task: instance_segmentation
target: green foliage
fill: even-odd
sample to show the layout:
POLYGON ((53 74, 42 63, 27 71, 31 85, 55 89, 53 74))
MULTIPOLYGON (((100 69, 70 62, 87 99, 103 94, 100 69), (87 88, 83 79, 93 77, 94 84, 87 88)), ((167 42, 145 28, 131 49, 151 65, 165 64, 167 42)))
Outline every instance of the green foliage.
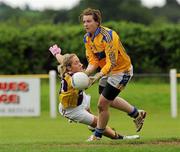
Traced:
POLYGON ((170 68, 175 68, 180 69, 180 59, 179 61, 180 55, 179 57, 180 51, 179 53, 180 43, 179 41, 180 37, 180 25, 166 24, 147 26, 146 26, 139 24, 129 23, 119 22, 121 23, 113 22, 109 22, 108 21, 107 26, 112 28, 115 29, 120 36, 123 43, 129 55, 131 56, 134 67, 136 72, 149 72, 147 73, 156 72, 168 72, 170 68))
POLYGON ((180 5, 178 1, 176 0, 166 0, 166 6, 165 4, 164 6, 160 8, 156 7, 151 9, 153 10, 151 10, 153 15, 156 16, 155 19, 156 21, 159 18, 163 18, 161 17, 165 18, 166 21, 173 23, 179 23, 180 15, 180 5))
POLYGON ((56 24, 61 23, 78 23, 78 17, 85 8, 89 7, 101 10, 104 22, 115 20, 113 21, 128 21, 145 24, 147 25, 151 24, 155 22, 164 22, 179 23, 180 13, 180 4, 175 0, 167 0, 165 5, 161 7, 148 8, 142 5, 141 0, 110 0, 112 1, 106 0, 81 0, 78 4, 71 9, 67 9, 53 10, 48 9, 41 11, 33 10, 32 11, 28 5, 23 9, 17 8, 13 8, 3 3, 0 3, 0 22, 6 22, 11 25, 11 24, 20 26, 24 26, 29 27, 33 25, 45 23, 52 23, 56 24))
MULTIPOLYGON (((79 57, 82 62, 86 64, 85 50, 83 42, 84 31, 80 25, 64 24, 59 24, 55 25, 49 24, 44 24, 33 26, 30 28, 18 28, 8 25, 4 24, 0 24, 0 57, 1 63, 0 67, 1 69, 0 74, 33 73, 47 73, 51 69, 56 69, 57 62, 55 60, 48 50, 50 46, 56 43, 63 49, 63 53, 76 53, 79 57)), ((170 68, 175 68, 180 69, 180 41, 179 43, 180 35, 180 26, 178 25, 166 24, 147 26, 140 24, 121 22, 108 22, 104 24, 104 25, 115 30, 120 36, 122 42, 127 52, 131 57, 136 73, 141 73, 145 72, 147 73, 162 72, 167 73, 170 68)))

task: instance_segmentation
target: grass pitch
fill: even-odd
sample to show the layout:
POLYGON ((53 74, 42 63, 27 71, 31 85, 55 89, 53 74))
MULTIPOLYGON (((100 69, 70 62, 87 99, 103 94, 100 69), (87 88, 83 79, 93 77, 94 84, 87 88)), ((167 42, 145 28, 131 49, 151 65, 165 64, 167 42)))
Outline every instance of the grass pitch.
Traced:
MULTIPOLYGON (((58 113, 58 117, 54 119, 50 119, 48 110, 49 106, 48 97, 48 84, 45 82, 42 83, 42 112, 40 117, 34 118, 18 118, 0 117, 0 152, 65 152, 102 152, 117 152, 121 151, 132 152, 138 151, 139 152, 180 152, 180 116, 174 119, 171 118, 170 113, 170 104, 169 83, 151 83, 149 84, 140 82, 130 83, 126 89, 122 92, 121 96, 139 108, 143 108, 148 112, 142 132, 138 133, 141 137, 139 140, 123 141, 111 140, 105 137, 100 141, 92 143, 88 143, 85 141, 91 134, 85 125, 74 123, 70 123, 64 118, 62 118, 58 113)), ((111 114, 109 124, 119 132, 128 135, 136 134, 134 125, 131 118, 130 118, 125 114, 114 109, 110 109, 111 114)), ((92 95, 92 112, 97 113, 96 105, 98 100, 97 87, 96 85, 86 91, 92 95)), ((178 90, 178 95, 180 93, 179 88, 178 90)))

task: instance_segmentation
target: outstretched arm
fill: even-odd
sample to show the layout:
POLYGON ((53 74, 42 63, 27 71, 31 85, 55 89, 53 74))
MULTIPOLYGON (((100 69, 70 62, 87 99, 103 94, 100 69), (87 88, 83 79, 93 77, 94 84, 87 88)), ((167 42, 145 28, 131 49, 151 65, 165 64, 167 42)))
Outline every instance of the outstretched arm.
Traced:
POLYGON ((61 48, 59 48, 56 44, 54 45, 53 46, 49 48, 49 50, 53 55, 54 56, 55 56, 57 60, 61 65, 64 58, 62 54, 61 56, 61 48))
POLYGON ((97 68, 97 66, 89 64, 88 65, 88 66, 85 71, 86 74, 89 75, 93 73, 97 68))
POLYGON ((60 64, 62 64, 64 57, 64 56, 60 54, 56 54, 55 56, 57 60, 60 64))

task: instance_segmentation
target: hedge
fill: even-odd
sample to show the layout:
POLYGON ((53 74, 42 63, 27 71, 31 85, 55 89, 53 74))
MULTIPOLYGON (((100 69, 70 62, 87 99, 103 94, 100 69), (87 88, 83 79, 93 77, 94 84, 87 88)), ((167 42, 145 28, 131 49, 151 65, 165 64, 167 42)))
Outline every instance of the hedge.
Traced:
MULTIPOLYGON (((47 73, 51 69, 56 69, 57 62, 50 53, 48 49, 52 44, 56 44, 60 45, 63 50, 63 53, 76 53, 84 64, 87 64, 85 56, 85 50, 83 42, 84 31, 81 25, 71 25, 67 24, 51 25, 37 25, 33 27, 26 29, 21 29, 17 27, 10 26, 0 24, 0 62, 1 60, 0 69, 0 74, 16 74, 39 73, 47 73)), ((169 24, 163 25, 145 26, 140 24, 120 22, 108 22, 104 24, 104 25, 115 30, 119 35, 124 46, 127 52, 130 56, 136 73, 165 73, 169 72, 169 69, 172 68, 180 69, 180 25, 175 25, 169 24)))

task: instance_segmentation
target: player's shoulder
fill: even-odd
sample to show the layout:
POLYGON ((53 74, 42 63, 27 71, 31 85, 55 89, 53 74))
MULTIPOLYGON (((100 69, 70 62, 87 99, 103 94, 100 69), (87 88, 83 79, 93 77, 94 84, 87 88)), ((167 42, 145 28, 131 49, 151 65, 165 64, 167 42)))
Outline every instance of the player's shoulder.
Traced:
POLYGON ((101 28, 100 32, 103 36, 104 40, 107 42, 111 42, 113 38, 113 33, 114 31, 113 30, 106 27, 101 26, 101 28))
POLYGON ((66 72, 63 77, 66 81, 70 81, 70 80, 72 77, 73 73, 67 72, 66 72))
POLYGON ((87 33, 84 35, 83 42, 86 43, 87 43, 87 40, 89 36, 89 33, 87 33))

